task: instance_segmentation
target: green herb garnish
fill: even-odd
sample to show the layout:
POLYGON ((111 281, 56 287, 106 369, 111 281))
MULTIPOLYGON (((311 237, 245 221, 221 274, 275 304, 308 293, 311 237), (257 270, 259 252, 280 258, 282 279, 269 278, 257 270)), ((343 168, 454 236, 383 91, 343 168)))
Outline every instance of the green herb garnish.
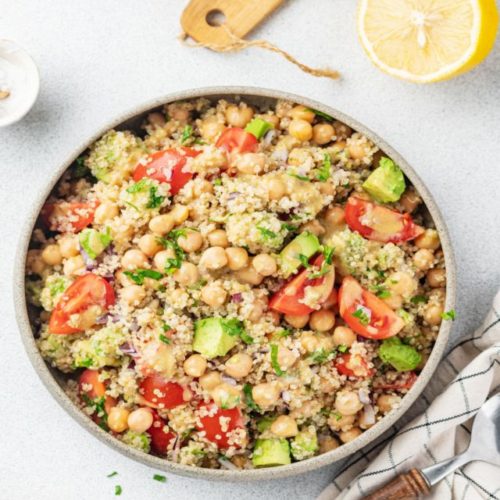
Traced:
POLYGON ((140 192, 144 190, 148 187, 150 180, 146 178, 144 178, 139 181, 133 184, 126 189, 126 192, 132 194, 140 192))
POLYGON ((335 351, 328 351, 323 348, 316 350, 309 355, 309 359, 315 364, 322 364, 324 363, 331 358, 334 352, 335 351))
POLYGON ((190 125, 186 125, 183 130, 180 140, 181 144, 184 145, 189 142, 193 139, 193 127, 190 125))
POLYGON ((428 299, 425 295, 418 295, 411 298, 411 302, 414 304, 427 303, 428 299))
POLYGON ((115 496, 120 496, 122 493, 122 487, 120 485, 116 485, 115 488, 115 496))
POLYGON ((88 167, 86 167, 85 163, 85 159, 82 155, 75 160, 76 165, 74 168, 74 177, 77 178, 82 178, 86 176, 90 171, 88 167))
POLYGON ((250 384, 246 383, 243 387, 243 392, 245 396, 245 402, 248 407, 252 410, 259 412, 261 411, 260 407, 256 404, 253 398, 252 391, 252 387, 250 384))
POLYGON ((109 478, 113 477, 119 474, 115 471, 114 471, 106 476, 109 478))
POLYGON ((221 186, 222 184, 222 179, 220 177, 213 179, 213 184, 217 186, 221 186))
POLYGON ((247 333, 242 322, 234 317, 230 319, 224 319, 222 322, 224 330, 231 336, 239 336, 243 342, 249 345, 254 343, 254 339, 247 333))
POLYGON ((398 337, 392 337, 383 341, 379 348, 378 353, 379 357, 384 363, 389 364, 398 371, 411 371, 418 367, 422 359, 421 355, 412 347, 402 343, 398 337))
POLYGON ((184 260, 186 255, 184 251, 180 247, 177 241, 180 236, 184 236, 186 233, 186 229, 178 229, 170 231, 164 238, 159 237, 157 240, 160 244, 166 248, 170 248, 174 251, 175 257, 167 259, 164 269, 167 274, 173 274, 176 270, 180 268, 184 260))
POLYGON ((306 182, 310 182, 310 181, 309 177, 298 174, 292 173, 290 173, 286 174, 290 176, 306 182))
POLYGON ((277 234, 267 228, 261 226, 257 226, 257 228, 265 240, 266 239, 273 239, 277 237, 277 234))
POLYGON ((377 297, 378 297, 382 299, 387 298, 391 296, 391 292, 383 285, 378 284, 371 287, 372 291, 374 291, 377 297))
POLYGON ((159 337, 160 341, 168 345, 171 344, 171 340, 163 334, 160 334, 159 337))
POLYGON ((329 154, 325 153, 323 162, 321 167, 317 170, 316 174, 316 178, 318 181, 325 182, 331 177, 331 157, 329 154))
POLYGON ((441 314, 441 318, 444 320, 449 320, 454 321, 456 317, 456 314, 454 310, 450 310, 441 314))
POLYGON ((151 279, 158 280, 162 278, 163 274, 157 271, 149 269, 138 269, 135 271, 124 271, 124 274, 138 285, 142 285, 146 277, 151 279))
POLYGON ((331 122, 334 121, 334 118, 326 113, 325 113, 321 111, 310 108, 307 108, 307 110, 313 112, 315 115, 320 117, 326 120, 331 122))
POLYGON ((298 254, 298 259, 301 263, 304 268, 309 268, 310 266, 308 257, 302 254, 298 254))
POLYGON ((330 265, 333 261, 333 257, 335 250, 335 248, 327 245, 323 245, 322 250, 323 255, 324 257, 324 261, 325 263, 330 265))
POLYGON ((281 225, 281 229, 284 230, 291 232, 297 231, 298 229, 298 227, 292 224, 286 223, 282 223, 281 225))
POLYGON ((154 474, 153 479, 159 482, 165 483, 166 481, 167 483, 167 478, 165 476, 158 474, 154 474))
POLYGON ((347 352, 348 348, 348 346, 343 344, 341 344, 337 346, 337 350, 341 353, 343 353, 347 352))
POLYGON ((157 194, 157 187, 155 186, 151 186, 149 190, 149 199, 146 208, 150 208, 152 209, 160 207, 163 202, 165 198, 164 196, 160 195, 157 194))
POLYGON ((277 344, 272 344, 270 345, 271 351, 271 364, 276 374, 276 375, 281 376, 285 373, 281 368, 278 361, 278 352, 279 348, 277 344))
POLYGON ((360 323, 365 326, 369 324, 370 322, 370 318, 366 312, 362 307, 358 307, 358 308, 353 314, 352 312, 352 316, 358 319, 359 319, 360 323))

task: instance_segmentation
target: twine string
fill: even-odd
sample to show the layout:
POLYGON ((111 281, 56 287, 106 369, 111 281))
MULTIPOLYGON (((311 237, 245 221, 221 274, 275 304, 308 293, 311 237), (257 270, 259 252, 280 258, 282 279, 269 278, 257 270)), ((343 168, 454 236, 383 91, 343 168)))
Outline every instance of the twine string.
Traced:
POLYGON ((229 52, 238 52, 246 48, 255 47, 270 51, 280 55, 306 73, 316 77, 325 77, 335 80, 340 78, 340 72, 330 69, 313 68, 299 61, 289 53, 282 49, 265 40, 260 39, 254 40, 246 40, 239 37, 225 24, 219 26, 224 29, 230 40, 227 44, 205 43, 187 40, 189 35, 186 33, 181 33, 178 38, 185 45, 191 48, 196 48, 201 47, 210 49, 220 53, 229 52))

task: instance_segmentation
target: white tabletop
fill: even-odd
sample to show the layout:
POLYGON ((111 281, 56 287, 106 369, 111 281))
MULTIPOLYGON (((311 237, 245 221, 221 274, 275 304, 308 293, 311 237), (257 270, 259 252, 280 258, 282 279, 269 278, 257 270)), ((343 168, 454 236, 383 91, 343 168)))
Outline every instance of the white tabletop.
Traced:
POLYGON ((310 65, 329 65, 342 71, 344 79, 338 82, 307 76, 274 54, 254 49, 233 55, 220 55, 201 49, 193 50, 180 46, 176 39, 184 1, 162 0, 8 1, 0 0, 0 34, 18 42, 33 55, 40 69, 42 83, 40 97, 31 113, 19 124, 0 131, 0 197, 2 242, 0 246, 0 341, 3 367, 1 380, 0 497, 12 499, 104 499, 114 497, 114 484, 123 486, 122 498, 220 499, 225 496, 236 498, 313 499, 333 475, 334 467, 284 481, 232 485, 187 479, 169 474, 165 485, 151 479, 155 472, 110 450, 79 427, 54 401, 32 370, 19 338, 11 296, 13 254, 21 225, 35 193, 43 187, 46 176, 67 157, 69 152, 112 118, 142 102, 175 90, 212 85, 253 85, 286 90, 318 99, 358 119, 391 143, 419 172, 440 205, 454 241, 459 273, 457 317, 453 334, 455 338, 479 324, 500 282, 499 192, 500 182, 500 50, 496 50, 480 68, 451 82, 428 86, 417 86, 395 80, 379 72, 366 58, 358 42, 355 27, 355 2, 351 0, 289 0, 255 35, 269 39, 310 65), (105 475, 118 470, 119 475, 109 480, 105 475))

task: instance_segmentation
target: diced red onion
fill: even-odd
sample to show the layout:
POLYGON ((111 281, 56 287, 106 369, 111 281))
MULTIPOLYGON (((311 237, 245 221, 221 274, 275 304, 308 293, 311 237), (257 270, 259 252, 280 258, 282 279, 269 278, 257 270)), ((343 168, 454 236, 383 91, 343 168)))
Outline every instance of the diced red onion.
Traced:
POLYGON ((365 405, 364 406, 364 422, 369 425, 374 425, 376 420, 375 415, 375 411, 372 405, 371 404, 367 404, 365 405))
POLYGON ((120 351, 124 352, 123 353, 131 356, 134 357, 138 356, 138 353, 135 348, 131 343, 127 342, 125 342, 125 343, 119 346, 120 351))
POLYGON ((287 402, 287 403, 291 401, 291 395, 289 391, 283 391, 281 395, 283 401, 287 402))
POLYGON ((364 404, 370 404, 371 400, 370 402, 369 392, 368 390, 364 388, 360 388, 358 391, 358 394, 360 402, 364 404))
POLYGON ((231 192, 228 196, 228 201, 231 201, 237 199, 241 194, 242 193, 236 192, 231 192))
POLYGON ((79 247, 79 251, 82 257, 85 264, 85 266, 88 271, 92 271, 98 267, 97 261, 91 258, 84 249, 80 246, 79 247))
POLYGON ((277 135, 277 131, 275 129, 271 129, 265 134, 262 140, 262 143, 267 146, 271 144, 274 139, 277 135))
POLYGON ((106 324, 111 317, 112 316, 108 313, 97 318, 95 322, 97 324, 102 325, 106 324))
POLYGON ((221 378, 224 382, 228 383, 229 385, 236 386, 237 384, 236 380, 230 377, 226 376, 223 375, 221 378))
POLYGON ((235 303, 241 303, 243 300, 242 293, 237 293, 232 295, 231 296, 231 301, 235 303))
POLYGON ((220 458, 219 457, 218 461, 221 466, 226 469, 234 471, 239 471, 240 469, 231 462, 229 460, 220 458))

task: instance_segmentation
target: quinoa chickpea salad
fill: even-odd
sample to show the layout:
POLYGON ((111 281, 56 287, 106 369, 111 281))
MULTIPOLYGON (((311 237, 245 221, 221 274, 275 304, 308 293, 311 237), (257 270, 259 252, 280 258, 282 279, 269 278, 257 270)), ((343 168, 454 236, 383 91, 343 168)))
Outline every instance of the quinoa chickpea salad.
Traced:
POLYGON ((442 320, 453 319, 453 311, 444 312, 446 276, 438 232, 427 219, 421 198, 397 165, 364 136, 322 112, 282 100, 261 108, 239 101, 198 99, 168 104, 162 110, 150 113, 139 131, 111 130, 94 143, 64 174, 43 207, 27 256, 27 293, 34 311, 37 345, 46 362, 66 375, 65 389, 74 402, 95 423, 126 444, 169 461, 192 466, 240 470, 283 465, 325 453, 355 439, 397 406, 416 380, 431 351, 442 320))

